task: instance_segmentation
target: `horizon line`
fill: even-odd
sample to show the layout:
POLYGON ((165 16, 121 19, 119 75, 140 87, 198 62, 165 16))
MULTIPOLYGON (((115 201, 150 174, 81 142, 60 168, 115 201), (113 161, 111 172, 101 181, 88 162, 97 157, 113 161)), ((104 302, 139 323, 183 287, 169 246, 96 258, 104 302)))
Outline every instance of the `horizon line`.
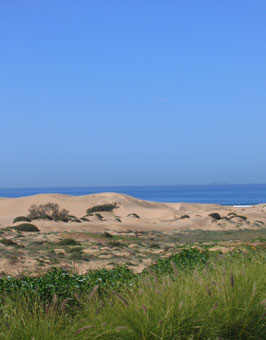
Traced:
POLYGON ((78 188, 83 188, 81 189, 90 188, 105 188, 126 187, 165 187, 186 186, 220 186, 241 185, 266 185, 266 181, 265 183, 230 183, 220 182, 222 183, 216 182, 218 183, 214 182, 213 183, 195 184, 146 184, 140 185, 142 184, 132 185, 94 185, 72 186, 34 186, 12 187, 0 187, 0 190, 11 190, 18 189, 16 190, 25 189, 49 189, 53 188, 57 189, 78 188))

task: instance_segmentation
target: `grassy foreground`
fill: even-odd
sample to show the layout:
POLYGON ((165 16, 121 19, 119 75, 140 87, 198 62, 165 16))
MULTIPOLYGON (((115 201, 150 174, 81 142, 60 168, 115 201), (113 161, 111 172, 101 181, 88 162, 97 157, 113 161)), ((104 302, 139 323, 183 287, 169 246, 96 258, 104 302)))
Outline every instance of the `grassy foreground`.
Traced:
POLYGON ((266 279, 265 252, 260 247, 223 255, 195 249, 186 249, 167 259, 160 260, 143 274, 135 274, 125 267, 118 267, 110 271, 104 270, 91 272, 86 275, 71 274, 61 270, 54 270, 39 278, 27 277, 18 279, 8 278, 0 278, 0 339, 24 340, 62 339, 170 339, 265 339, 266 335, 265 321, 266 317, 266 279))

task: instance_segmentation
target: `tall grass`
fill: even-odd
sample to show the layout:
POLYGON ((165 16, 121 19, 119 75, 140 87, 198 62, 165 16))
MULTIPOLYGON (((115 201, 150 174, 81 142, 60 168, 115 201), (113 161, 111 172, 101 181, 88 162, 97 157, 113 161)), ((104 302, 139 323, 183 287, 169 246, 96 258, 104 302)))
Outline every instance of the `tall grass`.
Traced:
POLYGON ((164 272, 162 276, 152 269, 149 274, 143 275, 132 287, 122 287, 119 291, 111 287, 107 294, 99 295, 97 287, 89 293, 84 293, 76 296, 78 303, 74 309, 67 307, 72 305, 70 300, 57 301, 56 294, 50 303, 43 303, 37 294, 29 296, 16 293, 15 297, 11 294, 2 298, 0 320, 0 339, 33 339, 37 340, 48 339, 121 339, 129 340, 141 339, 145 340, 168 339, 265 339, 266 334, 265 321, 266 283, 265 252, 253 250, 253 254, 234 254, 210 259, 203 267, 202 263, 188 271, 178 268, 172 261, 172 274, 164 272))

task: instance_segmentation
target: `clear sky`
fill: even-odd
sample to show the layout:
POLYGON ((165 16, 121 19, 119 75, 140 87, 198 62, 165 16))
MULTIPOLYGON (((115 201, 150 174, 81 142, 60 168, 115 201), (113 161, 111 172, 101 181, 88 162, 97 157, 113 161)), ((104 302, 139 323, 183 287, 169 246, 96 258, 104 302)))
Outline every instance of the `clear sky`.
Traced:
POLYGON ((0 0, 0 187, 165 184, 200 184, 215 181, 224 181, 228 183, 266 183, 266 0, 258 0, 97 0, 0 0))

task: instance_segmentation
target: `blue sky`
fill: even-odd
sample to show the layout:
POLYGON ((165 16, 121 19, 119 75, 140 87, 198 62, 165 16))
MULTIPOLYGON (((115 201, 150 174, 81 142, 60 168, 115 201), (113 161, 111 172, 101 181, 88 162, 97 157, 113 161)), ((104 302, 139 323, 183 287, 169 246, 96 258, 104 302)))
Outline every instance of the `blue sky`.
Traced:
POLYGON ((228 183, 266 183, 266 4, 264 0, 193 1, 155 0, 104 0, 43 0, 21 1, 0 0, 0 120, 1 124, 0 143, 0 187, 55 186, 183 184, 201 184, 213 181, 224 181, 228 183))

